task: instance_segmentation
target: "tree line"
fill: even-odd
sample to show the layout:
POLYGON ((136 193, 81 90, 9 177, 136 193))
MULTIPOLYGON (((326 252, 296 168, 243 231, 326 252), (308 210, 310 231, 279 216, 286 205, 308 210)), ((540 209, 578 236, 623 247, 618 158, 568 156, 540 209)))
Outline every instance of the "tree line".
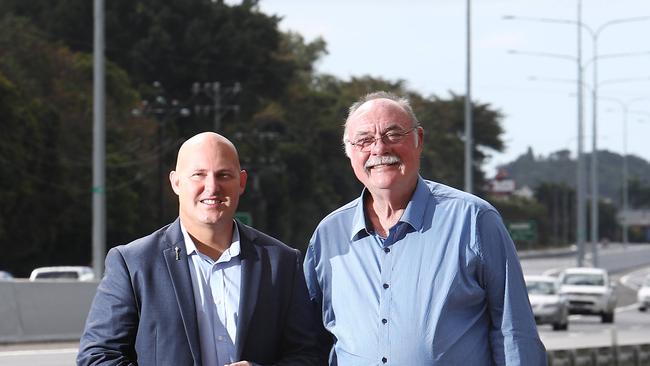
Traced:
MULTIPOLYGON (((341 145, 342 125, 349 105, 362 94, 381 89, 408 96, 426 132, 421 166, 422 176, 462 189, 464 145, 464 96, 453 93, 445 97, 421 94, 408 88, 404 81, 361 75, 345 80, 315 71, 314 64, 328 52, 326 42, 320 38, 307 42, 299 33, 279 31, 279 16, 262 13, 254 0, 231 6, 217 0, 113 0, 106 3, 106 95, 107 243, 109 247, 129 242, 175 219, 177 202, 167 182, 167 174, 174 164, 177 147, 189 136, 212 129, 218 112, 219 132, 237 144, 243 167, 249 171, 249 183, 239 209, 252 215, 253 225, 297 248, 304 249, 316 224, 329 212, 359 195, 361 188, 353 174, 341 145), (213 104, 215 91, 200 93, 192 85, 219 82, 219 109, 213 104), (210 107, 200 114, 201 105, 210 107), (235 94, 234 85, 242 86, 235 94)), ((33 268, 41 265, 87 264, 91 263, 92 53, 93 13, 91 0, 33 1, 3 0, 0 6, 0 143, 0 244, 4 249, 0 267, 22 277, 33 268)), ((491 152, 504 150, 501 112, 488 104, 474 102, 474 186, 483 196, 486 179, 482 167, 491 152)), ((504 218, 530 215, 530 211, 505 210, 504 218)))

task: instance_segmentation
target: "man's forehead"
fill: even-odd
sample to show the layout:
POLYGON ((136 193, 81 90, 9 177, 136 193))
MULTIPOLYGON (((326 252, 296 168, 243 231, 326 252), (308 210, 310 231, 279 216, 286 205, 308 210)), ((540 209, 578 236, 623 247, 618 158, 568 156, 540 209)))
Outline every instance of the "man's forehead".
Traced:
POLYGON ((354 112, 349 121, 350 123, 349 128, 352 133, 374 129, 378 124, 383 129, 402 127, 406 126, 411 123, 409 115, 394 101, 386 99, 379 99, 366 102, 362 105, 354 112))
POLYGON ((189 145, 179 154, 179 158, 177 164, 189 170, 213 170, 216 164, 219 169, 229 169, 234 170, 238 169, 239 163, 236 151, 229 144, 215 143, 208 143, 206 144, 201 144, 189 145))

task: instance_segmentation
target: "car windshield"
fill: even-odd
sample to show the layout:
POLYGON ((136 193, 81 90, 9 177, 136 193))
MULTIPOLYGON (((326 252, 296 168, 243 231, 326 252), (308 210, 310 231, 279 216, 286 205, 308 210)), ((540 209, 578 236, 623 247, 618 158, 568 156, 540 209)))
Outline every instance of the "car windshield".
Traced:
POLYGON ((44 272, 37 274, 36 278, 41 279, 78 279, 78 273, 74 271, 60 271, 56 272, 44 272))
POLYGON ((598 274, 566 274, 563 279, 563 284, 572 285, 602 286, 606 285, 605 284, 604 277, 598 274))
POLYGON ((550 282, 542 281, 530 281, 526 283, 527 289, 529 294, 551 295, 556 293, 554 284, 550 282))

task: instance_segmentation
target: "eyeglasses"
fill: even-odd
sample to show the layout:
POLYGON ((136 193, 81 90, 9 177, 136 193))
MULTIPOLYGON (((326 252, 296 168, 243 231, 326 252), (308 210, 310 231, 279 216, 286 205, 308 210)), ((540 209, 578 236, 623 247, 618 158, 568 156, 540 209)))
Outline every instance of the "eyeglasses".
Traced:
POLYGON ((372 145, 379 140, 381 140, 383 144, 387 145, 396 144, 400 142, 409 134, 417 128, 417 126, 404 131, 396 130, 391 130, 386 132, 382 134, 377 138, 369 136, 360 138, 355 141, 346 140, 349 144, 357 148, 361 151, 365 152, 369 151, 372 145))

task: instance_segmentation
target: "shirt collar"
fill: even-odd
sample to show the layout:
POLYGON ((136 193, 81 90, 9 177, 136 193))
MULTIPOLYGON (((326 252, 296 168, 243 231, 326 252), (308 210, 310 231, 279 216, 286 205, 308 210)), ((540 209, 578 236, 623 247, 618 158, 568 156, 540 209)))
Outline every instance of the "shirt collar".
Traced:
MULTIPOLYGON (((225 262, 235 257, 239 256, 241 251, 240 238, 238 227, 234 221, 232 239, 230 247, 222 253, 221 257, 216 262, 225 262)), ((180 222, 181 230, 182 232, 186 250, 188 256, 194 254, 201 254, 197 249, 195 244, 184 226, 182 222, 180 222)))
MULTIPOLYGON (((421 230, 423 222, 423 218, 430 192, 422 177, 418 175, 418 179, 414 193, 409 201, 405 210, 398 222, 404 222, 409 224, 416 230, 421 230)), ((350 238, 351 242, 362 237, 365 234, 370 235, 372 231, 370 225, 366 222, 366 218, 364 208, 364 196, 371 193, 364 187, 354 212, 353 223, 351 229, 350 238)))

